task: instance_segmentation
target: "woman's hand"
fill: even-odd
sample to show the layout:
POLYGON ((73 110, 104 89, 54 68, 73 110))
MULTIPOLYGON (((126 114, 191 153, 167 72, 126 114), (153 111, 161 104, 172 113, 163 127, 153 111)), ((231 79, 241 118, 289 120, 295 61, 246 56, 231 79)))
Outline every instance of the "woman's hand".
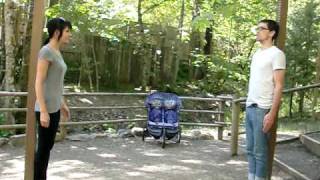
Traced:
POLYGON ((42 127, 47 128, 49 127, 50 121, 50 117, 48 112, 40 112, 40 123, 42 127))
POLYGON ((67 120, 71 119, 70 118, 70 111, 67 105, 65 104, 64 103, 61 107, 61 110, 60 108, 63 117, 67 120))

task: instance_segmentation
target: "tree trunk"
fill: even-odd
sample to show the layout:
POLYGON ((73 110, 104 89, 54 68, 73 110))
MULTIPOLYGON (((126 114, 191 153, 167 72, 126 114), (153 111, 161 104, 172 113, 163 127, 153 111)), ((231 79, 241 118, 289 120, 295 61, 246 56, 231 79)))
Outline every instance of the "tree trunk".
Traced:
POLYGON ((180 14, 179 25, 178 29, 179 27, 179 38, 180 42, 182 40, 183 26, 185 11, 185 0, 181 0, 181 9, 180 14))
POLYGON ((205 37, 206 43, 204 47, 204 53, 205 55, 209 55, 213 52, 211 52, 212 48, 211 49, 212 37, 212 27, 208 27, 207 29, 206 27, 205 37))
POLYGON ((292 110, 293 102, 293 98, 294 92, 292 92, 290 93, 289 106, 289 116, 291 119, 292 115, 292 110))
POLYGON ((147 85, 147 78, 148 80, 147 73, 148 75, 146 66, 148 59, 147 60, 145 46, 144 30, 144 26, 142 16, 143 16, 142 11, 142 1, 144 0, 138 0, 138 16, 139 32, 140 40, 141 44, 139 48, 140 55, 140 59, 141 63, 140 62, 141 70, 141 85, 143 89, 145 89, 147 85))
POLYGON ((100 88, 99 81, 99 70, 98 66, 99 66, 97 61, 96 54, 94 46, 95 42, 95 39, 93 35, 92 38, 92 43, 91 45, 92 55, 94 63, 95 71, 96 87, 96 91, 99 91, 99 86, 100 88))
MULTIPOLYGON (((16 26, 16 20, 17 16, 16 12, 17 8, 17 3, 16 5, 15 1, 10 0, 6 0, 5 3, 5 39, 6 65, 4 81, 4 90, 7 91, 15 91, 14 80, 15 58, 16 49, 17 41, 15 34, 16 26)), ((10 111, 10 113, 6 113, 6 124, 15 124, 15 120, 13 115, 10 111)), ((14 107, 14 97, 7 97, 5 101, 5 107, 14 107)))
MULTIPOLYGON (((290 94, 289 109, 289 116, 291 119, 293 112, 292 114, 293 108, 293 100, 294 92, 291 92, 290 94)), ((295 85, 295 79, 294 77, 290 80, 292 84, 291 87, 294 87, 295 85)), ((292 72, 296 73, 296 63, 293 68, 293 71, 292 72)))
MULTIPOLYGON (((316 120, 320 120, 320 112, 319 108, 320 108, 318 104, 318 100, 320 95, 319 90, 319 88, 315 88, 314 91, 313 107, 313 118, 316 120)), ((318 83, 320 83, 320 48, 318 51, 318 56, 316 60, 316 78, 315 82, 318 83)))
POLYGON ((32 18, 33 6, 32 1, 27 1, 29 2, 25 5, 24 14, 21 19, 23 20, 20 24, 21 34, 22 39, 21 40, 21 44, 19 44, 19 48, 21 49, 22 55, 22 61, 20 65, 20 69, 18 80, 18 84, 17 82, 18 87, 15 87, 20 91, 26 91, 27 86, 28 72, 27 74, 29 57, 30 50, 31 36, 30 36, 32 28, 32 18))
MULTIPOLYGON (((201 40, 202 39, 201 36, 200 32, 194 29, 192 29, 190 40, 190 44, 191 48, 190 49, 193 55, 194 54, 200 54, 202 49, 201 40)), ((189 64, 189 78, 192 79, 197 79, 198 75, 199 75, 200 71, 199 67, 198 67, 194 69, 193 66, 193 61, 195 57, 190 57, 189 64)), ((199 16, 200 16, 200 0, 194 0, 194 7, 192 13, 192 21, 199 16)))
MULTIPOLYGON (((179 28, 178 26, 179 32, 179 42, 178 40, 177 44, 182 44, 182 40, 183 26, 185 11, 185 0, 181 0, 181 9, 179 23, 179 28)), ((173 74, 172 83, 175 84, 176 84, 176 82, 179 70, 180 64, 180 59, 183 57, 179 54, 181 53, 178 53, 175 56, 175 65, 173 74)), ((180 52, 181 52, 181 46, 178 45, 176 49, 177 52, 180 52)))
MULTIPOLYGON (((1 16, 0 23, 1 27, 0 38, 0 82, 2 82, 4 77, 5 69, 5 52, 4 37, 5 39, 4 32, 4 16, 5 18, 4 13, 4 3, 1 3, 1 16)), ((2 83, 0 86, 0 90, 2 90, 2 83)))
POLYGON ((304 106, 304 96, 305 92, 304 91, 300 91, 302 92, 299 92, 299 111, 301 117, 303 112, 304 106))

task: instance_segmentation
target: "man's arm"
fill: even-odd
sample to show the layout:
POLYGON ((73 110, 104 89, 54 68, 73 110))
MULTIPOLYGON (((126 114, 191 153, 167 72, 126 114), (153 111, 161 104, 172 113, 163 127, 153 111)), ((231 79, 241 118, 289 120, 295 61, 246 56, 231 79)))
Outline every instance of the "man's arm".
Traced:
POLYGON ((273 73, 273 77, 275 85, 274 91, 273 94, 273 101, 271 109, 269 113, 265 115, 264 122, 263 130, 265 133, 268 132, 270 130, 275 121, 280 107, 282 94, 284 83, 285 70, 281 70, 275 70, 273 73))

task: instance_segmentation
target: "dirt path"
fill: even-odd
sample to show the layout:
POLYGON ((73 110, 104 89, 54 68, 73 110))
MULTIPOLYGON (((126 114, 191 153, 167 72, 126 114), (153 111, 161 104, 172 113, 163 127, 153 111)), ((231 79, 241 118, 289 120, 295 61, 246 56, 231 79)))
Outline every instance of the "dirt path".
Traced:
MULTIPOLYGON (((126 139, 105 137, 83 142, 70 141, 66 140, 55 144, 52 154, 48 172, 49 180, 66 180, 73 179, 106 180, 148 179, 193 180, 225 180, 246 180, 247 164, 243 152, 237 157, 231 158, 229 155, 229 142, 206 140, 182 140, 180 144, 170 144, 163 150, 158 143, 150 139, 146 142, 142 142, 140 138, 132 138, 126 139)), ((14 148, 7 145, 0 148, 0 174, 1 180, 16 180, 23 179, 24 159, 24 150, 22 147, 14 148)), ((274 175, 273 179, 293 179, 288 176, 274 167, 274 175)))

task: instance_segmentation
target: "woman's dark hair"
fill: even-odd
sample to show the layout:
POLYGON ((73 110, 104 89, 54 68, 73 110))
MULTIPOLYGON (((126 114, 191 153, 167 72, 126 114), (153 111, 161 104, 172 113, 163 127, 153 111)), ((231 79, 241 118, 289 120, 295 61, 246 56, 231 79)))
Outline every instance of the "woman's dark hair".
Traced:
POLYGON ((60 31, 60 36, 59 34, 58 41, 61 38, 63 31, 67 26, 69 29, 73 29, 72 28, 71 22, 67 21, 63 18, 59 17, 60 18, 55 18, 51 19, 48 21, 46 26, 48 33, 48 37, 45 41, 44 44, 48 44, 50 40, 53 36, 55 31, 57 30, 60 31))
POLYGON ((271 31, 275 31, 275 33, 272 38, 272 40, 273 40, 277 39, 279 32, 279 26, 278 22, 277 22, 273 20, 267 19, 263 19, 265 20, 262 20, 258 23, 263 23, 267 24, 269 30, 271 31))

